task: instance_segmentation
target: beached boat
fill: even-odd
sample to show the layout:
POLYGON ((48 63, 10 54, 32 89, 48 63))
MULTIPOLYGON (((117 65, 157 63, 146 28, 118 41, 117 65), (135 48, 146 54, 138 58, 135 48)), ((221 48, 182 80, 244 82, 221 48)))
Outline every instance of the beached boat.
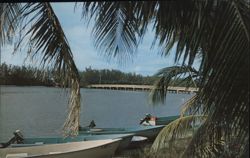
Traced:
POLYGON ((83 137, 85 141, 93 140, 97 140, 110 139, 114 139, 121 138, 122 140, 120 142, 118 147, 116 151, 120 151, 127 148, 132 142, 132 138, 133 138, 135 134, 132 133, 128 134, 115 134, 99 135, 81 135, 77 137, 83 137))
POLYGON ((177 115, 175 116, 160 117, 156 118, 156 125, 166 125, 179 118, 181 116, 177 115))
POLYGON ((145 114, 147 115, 142 119, 140 120, 140 124, 148 126, 161 125, 166 125, 175 120, 179 118, 181 116, 177 115, 173 116, 161 117, 156 117, 149 114, 145 114))
POLYGON ((94 128, 86 127, 80 127, 79 130, 79 134, 82 135, 90 134, 95 135, 112 134, 123 134, 134 133, 135 136, 141 136, 146 137, 150 140, 156 139, 155 138, 164 126, 162 125, 159 126, 141 126, 130 128, 98 128, 92 127, 94 128))
POLYGON ((122 138, 117 149, 117 151, 123 150, 129 146, 134 135, 133 133, 130 134, 116 134, 98 135, 79 135, 75 137, 65 137, 67 138, 59 137, 51 137, 33 138, 25 138, 23 141, 24 144, 34 144, 37 142, 42 142, 45 144, 65 143, 72 142, 86 141, 97 140, 114 139, 122 138))
POLYGON ((121 140, 117 149, 117 151, 120 151, 128 147, 131 143, 132 139, 134 135, 133 133, 129 134, 117 134, 99 135, 83 135, 72 137, 34 137, 31 138, 23 137, 22 133, 18 130, 14 132, 14 136, 6 143, 0 143, 0 149, 1 147, 3 148, 7 147, 11 145, 14 146, 18 146, 18 144, 21 144, 21 146, 24 146, 24 144, 37 144, 37 142, 41 142, 43 144, 53 144, 64 143, 73 142, 88 141, 95 140, 114 139, 121 138, 121 140))
MULTIPOLYGON (((42 140, 40 137, 40 141, 30 144, 24 140, 24 144, 11 144, 10 147, 0 149, 0 158, 18 158, 24 157, 47 158, 106 158, 104 157, 109 158, 113 156, 121 140, 122 139, 110 139, 100 140, 80 141, 76 142, 58 143, 53 143, 51 142, 46 144, 47 139, 42 140)), ((47 141, 51 141, 53 140, 49 140, 47 141)))

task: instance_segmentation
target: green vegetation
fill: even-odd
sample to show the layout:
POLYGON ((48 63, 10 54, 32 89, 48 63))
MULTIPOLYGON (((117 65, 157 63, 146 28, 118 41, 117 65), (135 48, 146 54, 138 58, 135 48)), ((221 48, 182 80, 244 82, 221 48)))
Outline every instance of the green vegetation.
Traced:
MULTIPOLYGON (((0 85, 7 85, 30 86, 60 86, 59 84, 60 82, 58 74, 50 70, 45 70, 39 69, 29 66, 20 66, 8 65, 4 63, 0 66, 0 85)), ((131 73, 125 73, 118 70, 113 70, 105 69, 101 70, 93 69, 90 67, 85 69, 85 71, 79 71, 80 77, 80 86, 85 87, 91 84, 124 84, 147 85, 152 85, 161 77, 157 76, 143 76, 139 74, 131 73)), ((188 77, 180 77, 174 80, 170 79, 172 81, 170 85, 175 86, 195 86, 195 84, 186 79, 188 77)))
POLYGON ((41 71, 41 70, 28 66, 30 67, 21 66, 23 67, 17 66, 7 65, 4 63, 0 65, 0 85, 9 85, 28 86, 53 86, 54 84, 52 76, 48 71, 41 71))
POLYGON ((151 85, 153 84, 156 77, 150 76, 143 76, 138 74, 132 73, 125 73, 118 70, 107 70, 109 69, 97 70, 93 69, 90 67, 91 68, 86 68, 86 70, 82 72, 80 72, 81 76, 81 82, 83 85, 94 84, 127 84, 146 85, 151 85))
MULTIPOLYGON (((44 71, 46 70, 41 70, 31 67, 7 65, 5 63, 1 65, 0 66, 0 84, 3 85, 17 85, 21 86, 25 85, 30 86, 55 86, 60 85, 57 83, 60 83, 58 79, 57 74, 50 70, 44 71)), ((86 70, 81 72, 79 72, 80 76, 80 83, 81 87, 84 87, 90 84, 137 84, 152 85, 155 79, 155 77, 149 76, 144 77, 144 76, 133 73, 125 73, 118 70, 107 70, 109 69, 99 70, 94 69, 90 68, 86 68, 86 70)))

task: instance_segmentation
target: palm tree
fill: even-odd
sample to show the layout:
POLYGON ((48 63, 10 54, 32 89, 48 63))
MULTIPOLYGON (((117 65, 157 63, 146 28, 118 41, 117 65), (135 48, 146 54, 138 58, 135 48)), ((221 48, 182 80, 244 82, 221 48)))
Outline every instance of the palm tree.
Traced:
MULTIPOLYGON (((95 44, 98 49, 103 50, 109 56, 128 59, 132 56, 147 30, 148 26, 152 23, 155 36, 154 44, 158 44, 160 50, 163 55, 168 54, 170 49, 176 42, 177 47, 175 61, 181 61, 191 66, 197 57, 201 57, 201 62, 199 70, 201 73, 200 89, 197 95, 199 99, 203 104, 201 111, 208 113, 208 117, 202 126, 198 129, 183 156, 184 157, 213 157, 221 154, 224 150, 223 146, 218 148, 218 143, 223 138, 227 142, 235 138, 241 143, 241 149, 239 155, 246 156, 249 139, 249 126, 248 122, 249 116, 249 50, 250 37, 249 33, 250 23, 250 5, 249 1, 243 0, 220 1, 216 0, 203 0, 199 1, 191 0, 177 0, 171 1, 101 2, 84 2, 82 6, 83 12, 83 16, 88 19, 95 19, 95 25, 93 29, 93 34, 95 38, 95 44)), ((9 4, 1 5, 0 10, 1 17, 7 17, 7 20, 1 21, 0 24, 1 34, 0 38, 1 46, 11 39, 11 35, 16 32, 19 25, 24 17, 31 17, 28 21, 23 21, 23 23, 33 24, 31 28, 26 25, 23 27, 29 30, 23 37, 30 36, 28 42, 31 46, 33 55, 41 54, 43 63, 46 67, 49 63, 60 72, 64 78, 71 87, 71 95, 70 100, 71 108, 68 119, 65 124, 66 131, 77 131, 79 123, 80 94, 79 87, 79 76, 72 55, 70 48, 58 20, 49 3, 43 3, 39 4, 30 4, 23 6, 16 4, 9 4)), ((22 42, 25 40, 18 40, 22 42)))
POLYGON ((187 144, 189 144, 194 134, 197 130, 207 118, 207 116, 205 115, 189 115, 185 116, 182 116, 176 120, 175 120, 164 127, 158 135, 155 140, 151 148, 151 154, 156 155, 159 157, 162 157, 162 152, 168 152, 168 156, 166 157, 180 157, 183 153, 187 147, 187 144), (176 148, 182 148, 184 149, 178 151, 178 153, 171 154, 173 153, 176 148), (156 154, 159 153, 159 155, 156 154), (183 143, 184 140, 184 145, 183 143))
POLYGON ((199 71, 198 71, 194 68, 190 66, 184 65, 180 65, 182 66, 173 66, 160 69, 154 76, 158 79, 155 81, 153 89, 151 90, 150 97, 153 103, 157 103, 160 102, 164 103, 166 98, 166 96, 168 89, 167 89, 169 85, 181 86, 185 85, 188 89, 188 87, 195 87, 199 86, 201 78, 199 71))
MULTIPOLYGON (((198 127, 199 127, 203 124, 207 117, 205 114, 197 110, 203 106, 202 102, 199 102, 199 99, 197 95, 193 95, 190 99, 183 104, 180 113, 180 117, 176 120, 165 126, 159 134, 155 140, 151 148, 151 154, 160 153, 158 157, 161 157, 163 153, 166 154, 168 153, 167 157, 179 157, 183 151, 186 147, 181 144, 186 144, 190 143, 192 136, 198 127)), ((155 75, 156 78, 158 78, 155 82, 153 90, 151 90, 150 96, 153 103, 163 102, 164 104, 169 85, 182 86, 183 84, 188 88, 189 86, 196 87, 200 85, 201 77, 201 73, 194 68, 186 65, 180 66, 173 66, 164 68, 159 70, 155 75)))
POLYGON ((69 101, 70 108, 67 120, 65 121, 64 128, 65 134, 71 134, 76 135, 78 132, 79 123, 80 103, 80 78, 76 66, 74 62, 72 53, 70 47, 60 24, 50 4, 48 3, 31 3, 27 4, 9 3, 4 3, 0 5, 0 14, 1 18, 0 23, 0 50, 3 45, 10 42, 15 42, 16 44, 15 50, 25 46, 28 51, 27 53, 34 58, 40 56, 41 58, 41 65, 44 69, 46 67, 54 69, 60 76, 61 80, 61 85, 65 86, 69 86, 71 91, 69 101))
POLYGON ((177 45, 175 61, 181 61, 191 67, 197 57, 201 57, 201 62, 199 70, 201 77, 200 88, 197 94, 198 98, 204 104, 200 110, 208 114, 208 118, 195 134, 184 154, 183 157, 215 157, 222 154, 226 149, 226 145, 220 143, 222 139, 226 142, 230 142, 235 138, 240 144, 239 157, 245 153, 244 148, 248 147, 249 135, 249 74, 250 12, 250 1, 242 0, 221 1, 215 0, 204 0, 200 1, 190 0, 176 0, 174 1, 161 1, 119 2, 85 2, 83 5, 83 15, 87 18, 95 20, 95 25, 93 29, 93 34, 95 38, 96 47, 101 50, 105 50, 107 55, 116 57, 133 55, 138 45, 147 31, 148 25, 152 24, 155 37, 153 44, 158 44, 163 55, 168 54, 171 47, 177 45))

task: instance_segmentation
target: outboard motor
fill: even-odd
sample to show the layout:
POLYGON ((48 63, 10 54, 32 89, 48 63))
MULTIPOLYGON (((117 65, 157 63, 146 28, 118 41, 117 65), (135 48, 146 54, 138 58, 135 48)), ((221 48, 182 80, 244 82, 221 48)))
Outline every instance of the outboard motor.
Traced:
POLYGON ((149 122, 151 118, 151 114, 146 114, 144 118, 140 120, 140 124, 142 124, 144 122, 149 123, 149 122))
POLYGON ((21 130, 16 130, 13 134, 14 134, 17 145, 18 144, 24 143, 23 142, 24 139, 22 134, 20 131, 21 130))
POLYGON ((17 130, 13 133, 14 135, 8 142, 4 143, 0 143, 0 148, 5 148, 9 146, 10 144, 14 144, 15 143, 19 144, 23 143, 23 139, 24 141, 23 136, 20 131, 21 130, 17 130))
POLYGON ((92 120, 89 125, 88 127, 90 128, 94 128, 96 125, 94 121, 95 120, 92 120))
POLYGON ((79 131, 83 131, 90 130, 90 129, 95 127, 96 125, 93 119, 88 126, 83 126, 85 127, 79 126, 79 131))
POLYGON ((158 119, 150 114, 146 114, 145 118, 141 119, 140 121, 140 125, 151 126, 157 125, 156 124, 156 119, 158 119))

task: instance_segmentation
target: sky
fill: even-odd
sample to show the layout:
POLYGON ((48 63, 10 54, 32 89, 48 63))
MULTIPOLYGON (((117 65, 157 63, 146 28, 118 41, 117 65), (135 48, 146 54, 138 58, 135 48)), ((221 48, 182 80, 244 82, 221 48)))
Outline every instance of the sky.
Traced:
MULTIPOLYGON (((125 62, 119 63, 113 57, 109 60, 105 57, 95 48, 91 32, 93 25, 92 23, 87 26, 87 21, 81 18, 81 7, 79 7, 74 10, 75 3, 69 2, 64 3, 60 2, 61 3, 52 3, 52 6, 59 20, 70 45, 76 65, 80 71, 86 70, 84 68, 90 67, 94 69, 114 69, 119 70, 125 72, 130 72, 146 76, 155 74, 158 70, 165 67, 174 65, 174 53, 175 49, 166 57, 161 56, 157 50, 156 46, 151 50, 151 45, 154 38, 154 35, 151 29, 149 29, 144 38, 143 42, 139 46, 136 53, 131 60, 125 62)), ((25 60, 26 52, 19 52, 14 55, 11 53, 14 46, 6 45, 2 50, 1 55, 2 61, 8 64, 17 65, 33 65, 29 60, 25 60)))

